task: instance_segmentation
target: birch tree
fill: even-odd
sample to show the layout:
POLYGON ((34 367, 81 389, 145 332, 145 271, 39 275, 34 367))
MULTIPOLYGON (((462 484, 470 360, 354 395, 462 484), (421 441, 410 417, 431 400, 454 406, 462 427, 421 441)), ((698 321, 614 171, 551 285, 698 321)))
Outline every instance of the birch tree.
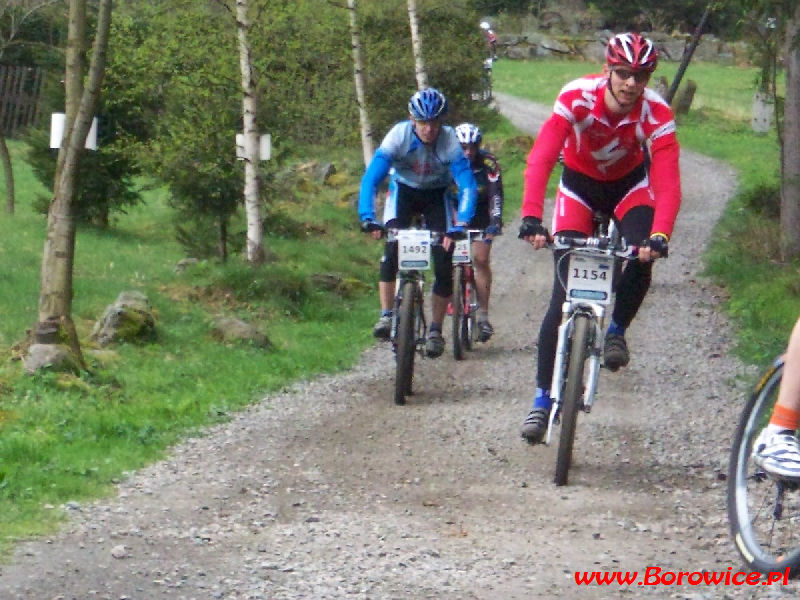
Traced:
POLYGON ((36 342, 51 343, 55 340, 67 343, 83 365, 83 359, 79 342, 72 318, 73 272, 76 227, 73 206, 76 184, 76 176, 86 140, 98 101, 105 68, 113 0, 99 0, 95 35, 91 60, 84 86, 87 19, 87 0, 69 0, 69 18, 65 76, 66 117, 65 130, 58 156, 54 184, 54 196, 49 207, 46 238, 42 258, 38 321, 35 331, 36 342))
POLYGON ((347 0, 353 58, 353 69, 356 97, 359 113, 362 147, 365 165, 368 165, 374 152, 374 142, 370 120, 366 105, 365 86, 364 76, 365 70, 361 49, 361 38, 358 25, 356 0, 347 0))
POLYGON ((244 199, 247 228, 246 253, 248 262, 252 264, 262 264, 265 259, 262 218, 258 171, 260 156, 260 137, 256 122, 257 100, 254 87, 251 51, 248 41, 248 34, 250 26, 248 11, 248 0, 236 0, 236 20, 238 36, 242 91, 244 154, 244 199))
POLYGON ((427 75, 425 66, 422 55, 422 43, 421 36, 419 32, 419 22, 417 12, 417 5, 416 0, 407 0, 412 43, 412 48, 415 66, 415 73, 418 89, 423 89, 428 87, 427 75))
POLYGON ((781 150, 781 244, 784 258, 791 259, 800 256, 800 4, 796 4, 787 21, 785 49, 786 85, 783 131, 781 150))

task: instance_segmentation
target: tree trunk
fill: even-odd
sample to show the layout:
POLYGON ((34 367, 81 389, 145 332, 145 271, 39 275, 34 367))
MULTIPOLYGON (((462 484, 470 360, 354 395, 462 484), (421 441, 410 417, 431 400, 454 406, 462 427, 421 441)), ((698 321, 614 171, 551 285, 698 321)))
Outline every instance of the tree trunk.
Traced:
POLYGON ((65 137, 60 149, 54 184, 54 196, 48 212, 47 234, 43 251, 37 332, 37 341, 52 343, 53 334, 47 334, 47 341, 40 338, 57 327, 56 339, 69 345, 84 366, 80 345, 71 315, 73 291, 72 283, 76 227, 73 209, 77 170, 96 107, 105 67, 112 7, 112 0, 99 0, 97 27, 86 85, 83 87, 84 44, 86 28, 86 0, 70 0, 70 17, 65 80, 67 121, 65 137))
POLYGON ((800 257, 800 45, 798 41, 800 34, 800 4, 796 4, 793 14, 787 24, 785 57, 786 75, 786 91, 783 126, 784 130, 781 158, 781 243, 784 259, 792 259, 800 257))
POLYGON ((667 103, 671 104, 680 84, 686 69, 694 53, 702 35, 704 27, 713 8, 713 3, 709 3, 706 7, 700 22, 693 35, 690 45, 685 51, 675 76, 669 89, 664 97, 667 103))
POLYGON ((365 165, 370 163, 374 150, 374 143, 371 125, 366 107, 364 74, 365 70, 361 50, 361 44, 357 18, 356 0, 347 0, 347 4, 349 15, 352 50, 353 50, 354 76, 357 103, 359 112, 362 146, 365 165))
POLYGON ((422 40, 419 32, 419 28, 416 4, 416 0, 407 0, 412 42, 412 48, 415 64, 415 73, 418 89, 423 89, 428 87, 427 75, 422 55, 422 40))
POLYGON ((5 135, 0 134, 0 160, 2 161, 5 178, 6 188, 6 209, 9 214, 13 215, 15 211, 15 195, 13 171, 10 153, 6 143, 5 135))
POLYGON ((244 199, 247 227, 247 245, 246 249, 247 261, 252 264, 262 264, 265 259, 263 240, 261 205, 260 203, 258 169, 260 157, 260 138, 256 123, 257 100, 254 91, 251 57, 251 52, 248 42, 249 19, 248 14, 248 0, 236 0, 237 29, 238 33, 243 104, 244 172, 245 176, 244 191, 244 199))
POLYGON ((227 262, 228 254, 227 250, 228 232, 228 221, 227 217, 221 216, 218 223, 219 227, 218 252, 222 262, 227 262))

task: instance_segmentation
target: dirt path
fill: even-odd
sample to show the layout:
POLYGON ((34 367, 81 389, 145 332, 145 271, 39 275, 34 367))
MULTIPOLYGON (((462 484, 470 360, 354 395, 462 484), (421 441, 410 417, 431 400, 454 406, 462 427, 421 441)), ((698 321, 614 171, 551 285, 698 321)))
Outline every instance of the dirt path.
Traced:
MULTIPOLYGON (((90 505, 70 505, 71 521, 60 536, 21 545, 12 564, 0 566, 0 599, 154 599, 445 598, 449 599, 608 598, 772 598, 797 593, 797 587, 577 586, 575 571, 632 571, 642 580, 648 566, 667 571, 737 571, 741 567, 728 536, 724 497, 729 442, 745 391, 738 379, 746 370, 728 353, 731 331, 718 309, 719 292, 700 276, 700 254, 736 182, 730 168, 686 151, 682 157, 684 201, 669 259, 656 265, 653 289, 629 335, 633 363, 618 374, 602 373, 595 411, 579 421, 574 464, 569 487, 552 486, 556 447, 529 447, 517 436, 534 388, 535 339, 551 281, 551 258, 546 252, 535 253, 515 238, 517 223, 510 223, 493 251, 495 274, 492 315, 497 335, 457 364, 449 352, 439 360, 424 360, 416 372, 417 394, 404 408, 392 405, 393 356, 385 344, 369 349, 354 371, 305 383, 265 400, 233 420, 175 448, 169 459, 130 476, 113 499, 90 505)), ((498 94, 499 107, 520 127, 534 134, 547 111, 498 94)))

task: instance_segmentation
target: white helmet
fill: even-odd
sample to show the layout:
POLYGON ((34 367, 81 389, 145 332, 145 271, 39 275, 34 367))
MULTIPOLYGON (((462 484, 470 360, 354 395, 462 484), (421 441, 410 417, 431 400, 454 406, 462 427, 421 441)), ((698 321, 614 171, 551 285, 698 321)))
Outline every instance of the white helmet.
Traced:
POLYGON ((480 24, 481 29, 487 30, 490 29, 490 25, 488 22, 484 21, 483 20, 480 24))
POLYGON ((460 143, 463 144, 480 144, 482 139, 482 134, 480 129, 476 126, 470 123, 463 123, 458 125, 455 129, 456 134, 460 143))

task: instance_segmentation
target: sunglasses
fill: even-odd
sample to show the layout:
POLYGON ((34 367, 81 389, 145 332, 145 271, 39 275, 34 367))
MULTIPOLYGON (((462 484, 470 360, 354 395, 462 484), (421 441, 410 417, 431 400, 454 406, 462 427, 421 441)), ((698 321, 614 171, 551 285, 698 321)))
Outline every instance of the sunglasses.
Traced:
POLYGON ((648 71, 635 71, 627 69, 613 69, 612 72, 616 74, 619 79, 623 81, 627 81, 631 77, 633 77, 636 83, 639 84, 645 83, 649 80, 651 73, 648 71))

